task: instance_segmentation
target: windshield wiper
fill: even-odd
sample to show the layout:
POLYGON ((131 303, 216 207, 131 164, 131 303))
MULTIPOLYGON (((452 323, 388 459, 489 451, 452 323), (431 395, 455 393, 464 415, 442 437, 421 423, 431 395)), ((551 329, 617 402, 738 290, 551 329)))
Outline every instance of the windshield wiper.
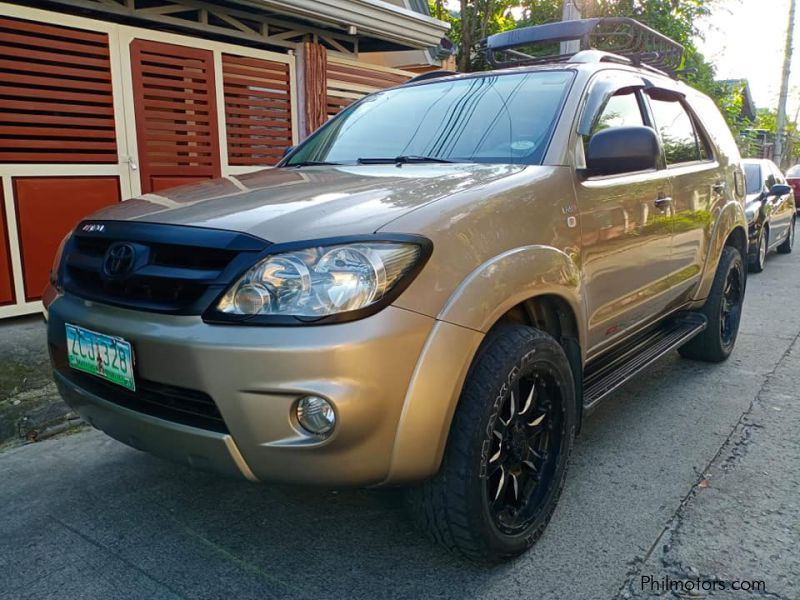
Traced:
POLYGON ((417 155, 402 155, 392 158, 374 157, 360 158, 356 159, 358 164, 402 164, 425 163, 453 163, 457 161, 434 157, 417 155))
POLYGON ((307 161, 303 161, 295 163, 290 163, 285 166, 289 167, 317 166, 336 165, 342 165, 343 163, 323 161, 316 161, 311 160, 307 161))

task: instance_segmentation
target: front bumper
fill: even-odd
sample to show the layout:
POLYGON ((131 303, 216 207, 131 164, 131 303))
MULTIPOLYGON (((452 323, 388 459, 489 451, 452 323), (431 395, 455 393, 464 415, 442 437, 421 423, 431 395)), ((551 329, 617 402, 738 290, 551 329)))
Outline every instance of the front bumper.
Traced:
POLYGON ((161 419, 129 409, 104 399, 100 396, 76 385, 60 372, 55 370, 54 378, 61 395, 68 404, 79 412, 88 423, 129 446, 179 462, 187 463, 195 468, 212 471, 234 477, 244 477, 251 480, 256 479, 230 435, 196 428, 161 419))
MULTIPOLYGON (((94 303, 67 295, 56 298, 49 307, 48 338, 56 379, 63 398, 92 424, 120 441, 148 452, 198 467, 259 480, 330 485, 373 485, 389 482, 391 469, 398 469, 393 451, 409 384, 435 319, 391 306, 363 320, 333 325, 301 327, 226 326, 205 324, 199 317, 145 313, 94 303), (125 390, 97 384, 92 376, 77 374, 66 365, 65 322, 126 339, 133 345, 136 379, 207 394, 216 405, 224 423, 222 430, 178 422, 159 414, 143 414, 125 390), (295 423, 293 406, 303 395, 322 395, 334 404, 338 423, 331 436, 323 440, 306 433, 295 423)), ((472 352, 463 347, 452 352, 472 352)))

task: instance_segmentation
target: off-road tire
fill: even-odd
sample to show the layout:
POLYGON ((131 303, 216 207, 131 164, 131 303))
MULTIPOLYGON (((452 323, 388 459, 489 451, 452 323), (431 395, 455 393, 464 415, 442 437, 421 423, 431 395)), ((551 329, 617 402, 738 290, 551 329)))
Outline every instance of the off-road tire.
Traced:
POLYGON ((430 539, 455 553, 477 562, 496 563, 521 554, 539 539, 552 515, 563 487, 577 422, 575 390, 569 362, 561 346, 548 334, 527 326, 509 325, 490 332, 480 349, 468 373, 452 423, 440 470, 433 478, 406 492, 407 506, 414 521, 430 539), (557 392, 547 392, 548 397, 559 396, 560 401, 543 404, 553 407, 553 414, 561 416, 549 420, 564 434, 547 438, 557 441, 557 454, 552 455, 547 487, 537 482, 529 498, 541 497, 541 502, 528 504, 533 509, 530 524, 516 534, 510 535, 499 529, 488 507, 492 502, 487 499, 487 465, 492 433, 515 385, 520 386, 524 378, 533 376, 541 370, 547 370, 557 392))
POLYGON ((793 216, 790 224, 790 228, 787 234, 787 236, 783 243, 777 248, 777 252, 783 254, 790 254, 793 248, 795 233, 796 217, 793 216))
POLYGON ((759 273, 764 271, 769 244, 769 230, 767 227, 763 227, 758 240, 758 244, 752 257, 749 259, 748 270, 753 273, 759 273))
POLYGON ((746 284, 746 272, 740 252, 734 247, 725 245, 720 259, 712 286, 710 294, 700 312, 706 316, 708 323, 706 329, 679 349, 679 353, 686 358, 710 362, 722 362, 728 358, 735 344, 741 315, 741 311, 746 284), (730 339, 725 340, 722 330, 722 322, 726 285, 732 270, 738 270, 738 278, 740 289, 740 299, 738 303, 738 310, 730 339))

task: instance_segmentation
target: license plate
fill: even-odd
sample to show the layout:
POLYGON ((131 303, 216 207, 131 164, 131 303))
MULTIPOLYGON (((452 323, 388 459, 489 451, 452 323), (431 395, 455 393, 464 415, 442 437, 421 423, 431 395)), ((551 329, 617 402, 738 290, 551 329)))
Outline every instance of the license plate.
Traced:
POLYGON ((67 352, 70 367, 93 375, 135 392, 135 384, 133 372, 133 354, 131 344, 120 337, 114 337, 89 330, 70 324, 66 324, 67 352))

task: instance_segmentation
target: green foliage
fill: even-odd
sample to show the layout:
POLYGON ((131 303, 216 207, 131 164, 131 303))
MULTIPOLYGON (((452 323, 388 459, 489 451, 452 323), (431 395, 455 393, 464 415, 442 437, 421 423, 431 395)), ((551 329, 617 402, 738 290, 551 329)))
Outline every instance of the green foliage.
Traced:
MULTIPOLYGON (((798 155, 800 142, 800 133, 798 130, 798 123, 787 116, 785 128, 786 137, 784 147, 784 156, 789 157, 793 157, 798 155)), ((756 123, 752 126, 758 130, 764 130, 774 138, 777 131, 777 110, 769 109, 758 109, 756 123)))
MULTIPOLYGON (((708 95, 715 100, 736 137, 747 143, 745 130, 752 125, 742 117, 742 89, 716 82, 714 68, 697 48, 696 41, 700 35, 697 25, 699 20, 710 15, 722 0, 575 0, 584 17, 605 16, 624 16, 636 19, 682 44, 686 48, 683 68, 679 78, 708 95)), ((438 15, 452 24, 451 39, 459 46, 458 65, 461 71, 484 70, 487 66, 477 50, 480 40, 487 35, 514 28, 561 20, 563 0, 460 0, 460 10, 450 13, 445 9, 443 0, 430 0, 432 15, 438 15), (520 16, 516 20, 510 9, 520 16)))

